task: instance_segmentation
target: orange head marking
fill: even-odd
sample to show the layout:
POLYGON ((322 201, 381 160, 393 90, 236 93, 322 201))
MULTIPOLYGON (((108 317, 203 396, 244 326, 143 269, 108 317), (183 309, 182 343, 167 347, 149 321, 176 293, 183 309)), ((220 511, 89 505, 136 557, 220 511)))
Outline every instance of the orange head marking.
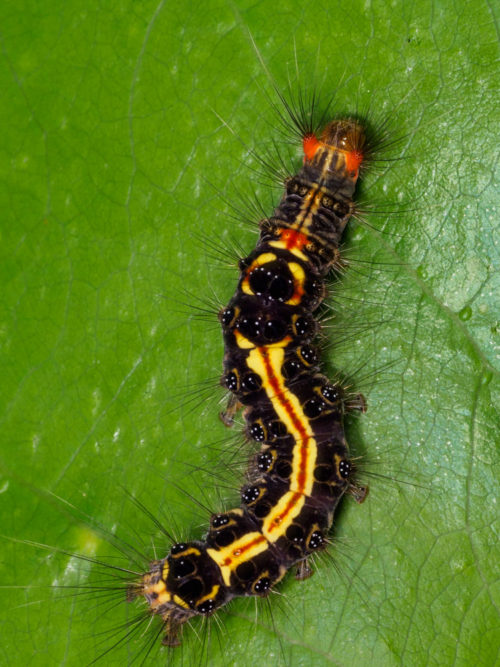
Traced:
POLYGON ((315 135, 311 133, 312 134, 306 134, 303 138, 304 162, 308 160, 312 160, 317 150, 320 145, 319 141, 315 135))
POLYGON ((353 173, 357 176, 360 167, 363 161, 364 157, 363 153, 359 151, 351 151, 346 154, 346 167, 349 172, 353 173))

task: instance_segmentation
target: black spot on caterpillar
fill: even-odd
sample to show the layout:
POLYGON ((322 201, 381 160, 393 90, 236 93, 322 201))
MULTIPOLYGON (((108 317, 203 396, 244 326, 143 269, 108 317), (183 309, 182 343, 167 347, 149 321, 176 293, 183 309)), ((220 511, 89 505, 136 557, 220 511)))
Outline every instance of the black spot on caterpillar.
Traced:
MULTIPOLYGON (((342 10, 341 22, 331 7, 318 16, 317 6, 298 10, 284 7, 272 28, 262 6, 243 13, 280 80, 285 80, 290 34, 295 34, 300 56, 321 49, 320 68, 328 82, 337 82, 343 69, 363 77, 341 93, 339 111, 352 112, 352 100, 366 101, 377 90, 372 108, 387 114, 418 83, 398 117, 404 132, 416 132, 399 153, 403 159, 374 174, 368 199, 395 208, 393 200, 416 201, 415 210, 373 219, 350 236, 367 269, 347 272, 341 286, 345 304, 360 303, 367 321, 388 320, 377 332, 367 332, 331 357, 340 368, 356 367, 363 354, 408 359, 391 385, 376 384, 368 397, 370 409, 360 425, 367 448, 390 450, 392 467, 417 470, 443 493, 395 492, 357 512, 347 507, 337 532, 352 535, 352 565, 369 589, 369 596, 341 584, 328 565, 302 587, 293 581, 283 589, 291 603, 281 610, 280 598, 271 600, 274 624, 261 613, 256 628, 251 610, 230 611, 220 642, 213 634, 209 654, 214 661, 247 663, 280 651, 279 636, 290 663, 304 661, 379 662, 429 655, 465 662, 470 655, 488 665, 495 630, 488 539, 494 508, 490 493, 497 419, 489 406, 497 404, 495 316, 489 293, 496 294, 492 173, 494 143, 485 135, 494 109, 493 32, 486 8, 455 9, 445 2, 440 16, 381 7, 375 30, 360 4, 342 10), (438 117, 447 108, 452 110, 434 125, 422 123, 422 112, 438 117), (492 620, 478 630, 477 615, 492 620), (384 317, 371 302, 387 304, 384 317), (417 39, 402 47, 409 32, 417 39)), ((158 515, 167 492, 155 471, 168 468, 191 494, 201 496, 189 477, 184 479, 174 461, 204 445, 201 438, 216 420, 213 409, 199 428, 196 412, 172 422, 157 417, 171 387, 205 378, 207 357, 215 375, 220 360, 219 337, 187 331, 158 297, 167 281, 180 288, 180 275, 194 294, 207 282, 196 244, 186 240, 185 231, 203 225, 223 243, 227 221, 213 216, 202 176, 217 157, 217 184, 233 174, 237 182, 255 180, 238 167, 244 148, 231 163, 235 143, 199 99, 207 100, 252 146, 273 133, 246 42, 233 29, 233 15, 189 15, 182 45, 171 55, 186 18, 160 6, 143 48, 150 13, 128 15, 126 24, 100 10, 97 39, 86 39, 96 17, 89 12, 61 43, 60 50, 72 42, 94 44, 95 53, 50 58, 44 71, 29 79, 30 55, 47 51, 46 26, 19 62, 7 32, 5 48, 20 76, 12 88, 12 115, 32 128, 26 98, 46 131, 47 151, 37 150, 43 134, 30 129, 9 184, 5 290, 6 322, 3 435, 24 479, 57 491, 109 527, 117 525, 137 543, 148 540, 152 530, 144 522, 128 529, 131 513, 117 486, 125 483, 158 515), (14 259, 23 248, 32 249, 18 266, 14 259), (61 87, 54 105, 54 80, 71 84, 61 87), (110 70, 110 43, 119 57, 110 70), (131 40, 118 40, 125 30, 131 40)), ((68 597, 67 605, 33 589, 26 607, 19 590, 2 610, 4 658, 46 663, 87 662, 102 652, 101 631, 124 622, 122 606, 104 616, 97 600, 68 597), (94 621, 84 624, 82 607, 94 621)), ((3 532, 48 543, 111 556, 106 544, 53 511, 7 474, 2 516, 3 532)), ((8 545, 2 580, 25 585, 67 580, 76 561, 46 557, 24 547, 8 545)), ((204 522, 182 507, 175 511, 184 535, 195 536, 204 522)), ((141 636, 105 657, 122 664, 146 640, 141 636)), ((200 641, 195 637, 179 650, 186 665, 199 654, 200 641)))

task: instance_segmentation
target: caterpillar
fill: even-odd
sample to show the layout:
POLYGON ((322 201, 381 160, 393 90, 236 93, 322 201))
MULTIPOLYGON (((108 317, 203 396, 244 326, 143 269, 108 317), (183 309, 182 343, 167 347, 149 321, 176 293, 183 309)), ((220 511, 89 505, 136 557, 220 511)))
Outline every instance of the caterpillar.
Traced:
POLYGON ((332 382, 320 372, 319 356, 312 344, 320 328, 313 314, 326 296, 325 279, 333 267, 341 264, 339 246, 348 220, 354 212, 353 195, 361 167, 369 150, 362 125, 354 118, 329 121, 319 137, 309 128, 304 132, 300 121, 296 121, 303 136, 304 165, 298 173, 286 180, 284 194, 272 216, 260 221, 260 236, 255 250, 239 262, 240 276, 236 293, 219 315, 225 344, 223 384, 232 394, 222 419, 231 424, 235 412, 243 407, 247 437, 262 447, 253 459, 248 474, 249 481, 241 490, 241 507, 211 516, 209 530, 203 541, 175 543, 167 556, 154 562, 141 581, 130 587, 130 598, 144 597, 153 615, 160 616, 165 629, 163 644, 177 646, 182 626, 195 615, 208 616, 237 596, 266 596, 292 566, 297 565, 297 579, 310 576, 309 558, 326 546, 336 507, 348 490, 362 503, 367 489, 355 485, 348 446, 344 437, 343 416, 349 404, 340 384, 332 382))

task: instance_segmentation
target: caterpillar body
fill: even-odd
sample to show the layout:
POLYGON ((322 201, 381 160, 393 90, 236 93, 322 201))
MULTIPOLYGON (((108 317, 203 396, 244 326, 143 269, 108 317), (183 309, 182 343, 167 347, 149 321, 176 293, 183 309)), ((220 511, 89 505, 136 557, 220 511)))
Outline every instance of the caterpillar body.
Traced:
POLYGON ((353 469, 344 435, 343 416, 349 404, 339 383, 332 382, 320 372, 318 354, 312 344, 320 328, 313 315, 325 296, 325 277, 339 260, 339 246, 344 229, 355 208, 352 199, 365 151, 365 131, 357 121, 348 119, 328 122, 319 138, 311 132, 303 137, 304 165, 296 175, 287 179, 282 199, 271 217, 260 222, 260 238, 254 251, 239 263, 241 274, 235 295, 219 315, 225 341, 224 372, 221 382, 232 394, 224 420, 230 423, 235 412, 243 406, 247 437, 262 446, 252 461, 247 483, 241 490, 241 507, 211 517, 209 530, 204 540, 174 544, 166 557, 153 563, 150 570, 130 590, 130 598, 144 597, 152 613, 160 617, 164 625, 164 644, 178 645, 181 626, 195 615, 210 615, 236 596, 265 596, 293 565, 298 564, 297 578, 306 578, 311 572, 307 559, 325 547, 336 506, 349 488, 360 503, 367 492, 352 481, 353 469))

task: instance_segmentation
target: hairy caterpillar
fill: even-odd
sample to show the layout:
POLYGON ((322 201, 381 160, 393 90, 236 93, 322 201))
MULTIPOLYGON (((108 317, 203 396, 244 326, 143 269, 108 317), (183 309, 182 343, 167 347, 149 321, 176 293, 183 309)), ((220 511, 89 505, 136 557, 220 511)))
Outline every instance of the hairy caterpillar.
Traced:
MULTIPOLYGON (((196 250, 183 233, 207 220, 223 246, 227 225, 208 215, 210 193, 197 176, 215 162, 220 182, 229 177, 225 161, 229 149, 202 98, 253 138, 254 106, 263 101, 231 19, 212 16, 205 31, 194 29, 207 15, 191 13, 186 33, 196 34, 194 45, 172 52, 181 24, 165 4, 139 61, 143 27, 136 7, 121 25, 103 9, 98 12, 99 35, 91 39, 92 11, 70 30, 63 14, 60 19, 75 43, 85 39, 96 50, 82 61, 59 31, 62 52, 29 80, 30 57, 47 44, 44 28, 15 36, 22 53, 7 118, 31 131, 12 173, 6 213, 3 351, 3 435, 23 463, 18 476, 58 493, 140 545, 150 537, 150 526, 133 526, 117 486, 130 488, 160 515, 165 489, 155 477, 168 465, 183 486, 203 500, 172 462, 198 452, 203 443, 189 427, 196 411, 178 424, 160 417, 167 387, 201 378, 191 358, 205 354, 218 373, 220 334, 195 338, 191 327, 179 329, 171 349, 152 334, 179 325, 157 294, 172 276, 162 269, 169 261, 197 293, 196 281, 206 281, 196 250), (32 114, 41 121, 47 148, 38 152, 32 114), (129 132, 133 141, 136 179, 129 178, 129 132), (119 71, 108 70, 110 43, 119 56, 119 71), (206 43, 216 69, 211 75, 200 47, 206 43), (136 61, 140 78, 131 92, 132 69, 136 61), (54 100, 54 81, 67 82, 54 100), (22 248, 33 251, 17 266, 22 248), (124 28, 129 40, 116 41, 124 28), (105 66, 105 86, 97 75, 105 66), (131 187, 127 206, 122 190, 131 187)), ((353 236, 365 265, 348 272, 341 291, 363 310, 364 321, 388 320, 379 331, 352 338, 352 359, 362 350, 384 356, 385 347, 407 360, 389 388, 382 383, 369 395, 370 411, 361 424, 370 448, 391 447, 396 466, 421 471, 426 484, 434 481, 444 491, 427 500, 421 491, 370 504, 368 511, 343 511, 338 529, 353 536, 352 566, 364 565, 360 575, 371 595, 358 596, 353 586, 338 586, 330 564, 303 587, 287 581, 271 601, 277 628, 261 609, 255 630, 253 608, 244 598, 220 616, 226 626, 220 643, 212 637, 212 655, 238 649, 244 657, 252 640, 252 656, 267 655, 279 635, 297 658, 316 647, 337 662, 386 664, 400 655, 417 662, 421 654, 463 658, 478 632, 484 644, 472 654, 484 659, 488 630, 473 617, 489 587, 486 528, 492 521, 488 476, 496 419, 487 406, 495 403, 494 383, 485 382, 495 343, 493 309, 484 310, 496 278, 489 271, 490 244, 495 238, 492 190, 488 182, 496 144, 481 140, 495 110, 493 80, 473 70, 479 64, 492 73, 494 34, 489 34, 487 7, 455 8, 444 2, 441 16, 422 7, 377 7, 382 16, 374 32, 360 2, 342 10, 341 32, 335 7, 302 7, 299 27, 296 12, 281 11, 279 25, 268 28, 263 5, 244 13, 276 70, 289 56, 290 34, 294 34, 303 53, 322 49, 321 67, 334 82, 345 66, 363 81, 339 108, 352 112, 351 99, 378 98, 371 106, 388 114, 414 83, 419 85, 399 115, 401 126, 416 133, 378 180, 369 198, 417 200, 420 211, 372 221, 383 233, 357 228, 353 236), (452 109, 445 121, 422 129, 423 111, 439 114, 444 107, 452 109), (368 300, 386 305, 383 317, 362 296, 369 279, 368 300), (474 507, 481 510, 480 530, 471 530, 474 507), (470 499, 466 525, 460 513, 460 499, 470 499), (429 25, 435 47, 429 51, 429 25), (476 383, 484 370, 485 384, 476 383)), ((106 622, 97 601, 78 597, 53 603, 47 594, 31 590, 27 607, 19 592, 3 609, 5 662, 18 654, 43 664, 62 661, 66 653, 78 664, 103 652, 97 644, 106 622), (76 613, 86 608, 95 624, 78 626, 76 613)), ((11 486, 2 498, 4 532, 106 558, 106 545, 47 508, 28 487, 17 489, 13 477, 5 475, 11 486)), ((8 546, 2 581, 39 584, 76 581, 74 558, 56 558, 8 546)), ((205 521, 176 507, 177 537, 200 535, 205 521)), ((126 663, 126 646, 106 656, 126 663)), ((123 621, 119 607, 107 614, 114 626, 123 621)), ((15 53, 4 23, 5 53, 15 53)), ((217 422, 213 408, 201 427, 217 422)), ((186 630, 182 656, 194 634, 186 630)), ((192 656, 198 655, 200 640, 193 640, 192 656)), ((130 651, 147 641, 141 634, 130 651)), ((161 557, 165 542, 155 538, 161 557)))
POLYGON ((194 615, 210 615, 234 597, 248 595, 266 596, 293 564, 299 564, 297 578, 306 578, 311 572, 307 559, 325 546, 337 503, 350 487, 361 501, 366 493, 351 481, 352 466, 343 430, 343 415, 349 404, 342 387, 320 373, 317 353, 311 345, 319 329, 313 315, 325 296, 324 279, 334 265, 340 263, 339 247, 343 231, 354 209, 352 196, 366 150, 364 129, 353 119, 328 122, 319 139, 310 129, 303 133, 304 167, 286 182, 282 200, 272 217, 260 221, 261 235, 255 251, 240 261, 241 276, 236 294, 220 315, 226 345, 223 383, 232 393, 225 419, 232 419, 235 410, 244 406, 247 436, 262 446, 248 473, 249 482, 241 491, 242 506, 211 517, 210 530, 204 541, 174 544, 168 556, 154 563, 151 570, 131 590, 131 596, 144 597, 152 611, 163 620, 166 645, 178 644, 178 629, 194 615))

